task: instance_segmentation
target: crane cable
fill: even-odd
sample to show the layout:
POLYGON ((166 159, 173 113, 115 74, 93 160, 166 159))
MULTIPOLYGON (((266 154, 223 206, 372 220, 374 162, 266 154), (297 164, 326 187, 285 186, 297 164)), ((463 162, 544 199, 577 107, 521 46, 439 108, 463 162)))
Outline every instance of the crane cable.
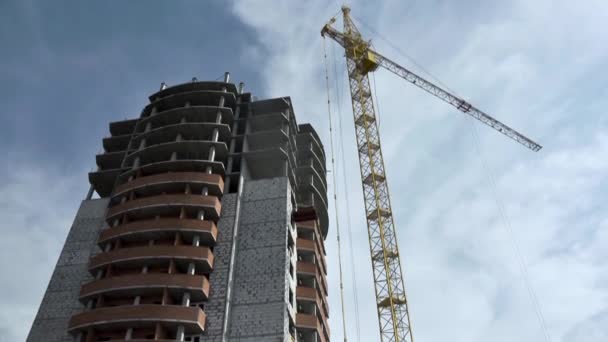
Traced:
POLYGON ((355 320, 355 329, 357 341, 360 341, 360 327, 359 304, 357 283, 355 261, 352 235, 352 227, 350 213, 350 205, 347 179, 344 143, 343 132, 341 103, 343 98, 343 92, 346 87, 340 85, 339 80, 343 81, 346 68, 341 68, 341 75, 339 78, 338 75, 337 58, 334 45, 332 43, 331 48, 333 63, 334 78, 336 91, 336 100, 338 112, 338 123, 340 147, 339 152, 341 159, 341 167, 344 192, 344 198, 346 209, 346 214, 347 234, 349 250, 351 273, 351 280, 353 288, 353 297, 355 320))
POLYGON ((344 300, 343 277, 342 266, 341 247, 338 212, 336 178, 334 155, 332 120, 331 112, 330 95, 328 68, 326 46, 326 42, 324 37, 323 44, 326 88, 327 94, 327 101, 328 115, 330 138, 331 154, 331 158, 333 185, 334 209, 336 226, 337 242, 338 253, 339 273, 339 281, 341 305, 342 323, 344 342, 347 342, 346 317, 345 318, 344 300))
POLYGON ((522 279, 527 290, 539 322, 545 342, 551 342, 552 340, 548 330, 542 308, 529 278, 529 274, 527 264, 521 250, 510 220, 503 202, 498 195, 496 178, 492 169, 488 164, 481 147, 481 141, 473 118, 468 117, 471 126, 471 130, 477 150, 482 159, 482 165, 487 176, 488 185, 493 193, 501 218, 509 234, 509 240, 514 253, 516 257, 522 279))
MULTIPOLYGON (((494 174, 482 152, 480 139, 477 131, 476 124, 472 118, 468 117, 470 123, 475 146, 481 158, 483 167, 487 177, 488 185, 491 189, 493 193, 500 216, 509 234, 510 242, 516 257, 522 279, 527 290, 541 329, 543 333, 544 340, 547 342, 552 342, 547 326, 543 311, 535 291, 531 284, 526 261, 520 249, 519 244, 502 200, 498 195, 497 187, 494 174)), ((367 28, 396 51, 441 85, 457 96, 457 93, 451 89, 423 67, 389 40, 384 37, 370 26, 364 23, 360 18, 356 18, 358 22, 367 28)))

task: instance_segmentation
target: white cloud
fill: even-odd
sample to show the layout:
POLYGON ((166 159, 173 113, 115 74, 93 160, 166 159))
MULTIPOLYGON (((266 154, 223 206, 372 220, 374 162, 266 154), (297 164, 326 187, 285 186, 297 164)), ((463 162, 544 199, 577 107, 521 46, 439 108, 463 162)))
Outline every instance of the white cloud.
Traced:
MULTIPOLYGON (((25 161, 10 154, 5 156, 7 165, 6 173, 1 173, 3 181, 0 185, 0 207, 2 211, 0 250, 0 268, 2 272, 2 293, 0 299, 0 341, 24 341, 37 311, 66 236, 71 224, 71 220, 80 202, 79 194, 86 195, 86 182, 82 178, 75 179, 51 165, 44 165, 38 162, 25 161)), ((75 174, 86 175, 86 170, 76 170, 75 174)))
MULTIPOLYGON (((389 1, 376 6, 366 3, 352 5, 353 14, 368 23, 442 79, 463 96, 506 123, 537 140, 546 147, 536 155, 484 126, 478 125, 479 147, 469 122, 454 109, 387 72, 377 72, 376 80, 382 117, 381 130, 416 340, 492 341, 538 341, 543 339, 535 312, 522 279, 505 221, 501 216, 496 202, 503 204, 529 273, 529 280, 537 294, 553 341, 603 341, 608 333, 605 322, 608 305, 608 266, 605 248, 608 240, 605 198, 608 164, 603 157, 608 151, 607 122, 602 110, 607 106, 604 73, 608 48, 602 43, 608 12, 608 5, 600 1, 517 1, 498 3, 389 1), (496 181, 496 194, 489 185, 491 177, 496 181)), ((337 4, 309 0, 305 5, 289 2, 235 1, 234 12, 257 32, 262 47, 251 47, 260 52, 265 85, 262 91, 269 96, 291 95, 300 122, 311 121, 329 149, 320 26, 339 9, 337 4)), ((356 267, 362 342, 379 340, 355 149, 350 105, 347 97, 341 102, 345 133, 344 139, 354 241, 352 264, 356 267)), ((341 340, 335 228, 332 223, 328 240, 332 340, 341 340)), ((350 255, 345 245, 347 312, 350 340, 355 340, 350 255)), ((375 48, 417 72, 424 73, 380 39, 373 37, 375 48)), ((342 211, 340 224, 346 237, 346 220, 342 211)), ((343 76, 344 63, 340 59, 337 72, 343 76)), ((341 49, 335 48, 337 59, 342 57, 341 49)))

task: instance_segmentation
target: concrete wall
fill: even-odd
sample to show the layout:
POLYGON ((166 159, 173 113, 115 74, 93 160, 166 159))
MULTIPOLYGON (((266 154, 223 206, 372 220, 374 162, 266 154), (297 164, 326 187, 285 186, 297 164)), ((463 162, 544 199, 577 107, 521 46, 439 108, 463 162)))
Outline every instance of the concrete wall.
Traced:
POLYGON ((239 224, 232 304, 229 326, 229 341, 255 341, 282 342, 288 340, 288 290, 291 285, 288 280, 290 258, 287 247, 287 239, 291 218, 291 191, 287 177, 245 181, 243 191, 239 224))
POLYGON ((72 314, 82 311, 83 307, 78 300, 81 284, 93 280, 87 269, 90 255, 100 251, 96 244, 100 232, 105 226, 104 219, 108 203, 108 199, 83 200, 75 218, 38 311, 26 342, 72 342, 73 338, 67 333, 68 322, 72 314))

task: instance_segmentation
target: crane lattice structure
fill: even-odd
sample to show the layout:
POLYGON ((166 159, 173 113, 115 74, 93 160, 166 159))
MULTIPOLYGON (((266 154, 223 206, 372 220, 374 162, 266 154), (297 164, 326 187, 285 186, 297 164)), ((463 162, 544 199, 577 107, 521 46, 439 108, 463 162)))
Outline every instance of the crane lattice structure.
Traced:
POLYGON ((335 21, 335 16, 322 28, 321 35, 330 37, 344 48, 348 73, 364 199, 374 282, 381 342, 413 342, 413 338, 396 234, 376 117, 368 74, 381 66, 478 120, 533 151, 538 151, 543 147, 475 107, 466 101, 433 84, 373 50, 370 42, 364 40, 351 19, 349 6, 342 6, 344 32, 337 31, 332 25, 335 21))

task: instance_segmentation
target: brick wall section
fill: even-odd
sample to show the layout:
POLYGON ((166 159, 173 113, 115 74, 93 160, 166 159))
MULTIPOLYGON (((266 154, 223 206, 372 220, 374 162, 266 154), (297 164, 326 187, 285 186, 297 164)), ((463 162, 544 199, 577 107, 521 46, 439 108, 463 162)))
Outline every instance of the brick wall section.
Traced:
POLYGON ((229 330, 229 341, 252 341, 283 342, 289 338, 287 309, 289 284, 287 281, 289 258, 287 247, 287 233, 290 225, 291 211, 291 191, 287 177, 245 181, 242 198, 235 268, 232 308, 229 330))
POLYGON ((99 233, 105 226, 104 219, 108 203, 108 199, 83 200, 76 216, 65 243, 27 339, 26 342, 72 342, 73 338, 67 332, 68 322, 72 314, 83 311, 83 307, 78 300, 81 284, 93 279, 87 270, 90 254, 98 253, 99 249, 96 244, 99 233))

